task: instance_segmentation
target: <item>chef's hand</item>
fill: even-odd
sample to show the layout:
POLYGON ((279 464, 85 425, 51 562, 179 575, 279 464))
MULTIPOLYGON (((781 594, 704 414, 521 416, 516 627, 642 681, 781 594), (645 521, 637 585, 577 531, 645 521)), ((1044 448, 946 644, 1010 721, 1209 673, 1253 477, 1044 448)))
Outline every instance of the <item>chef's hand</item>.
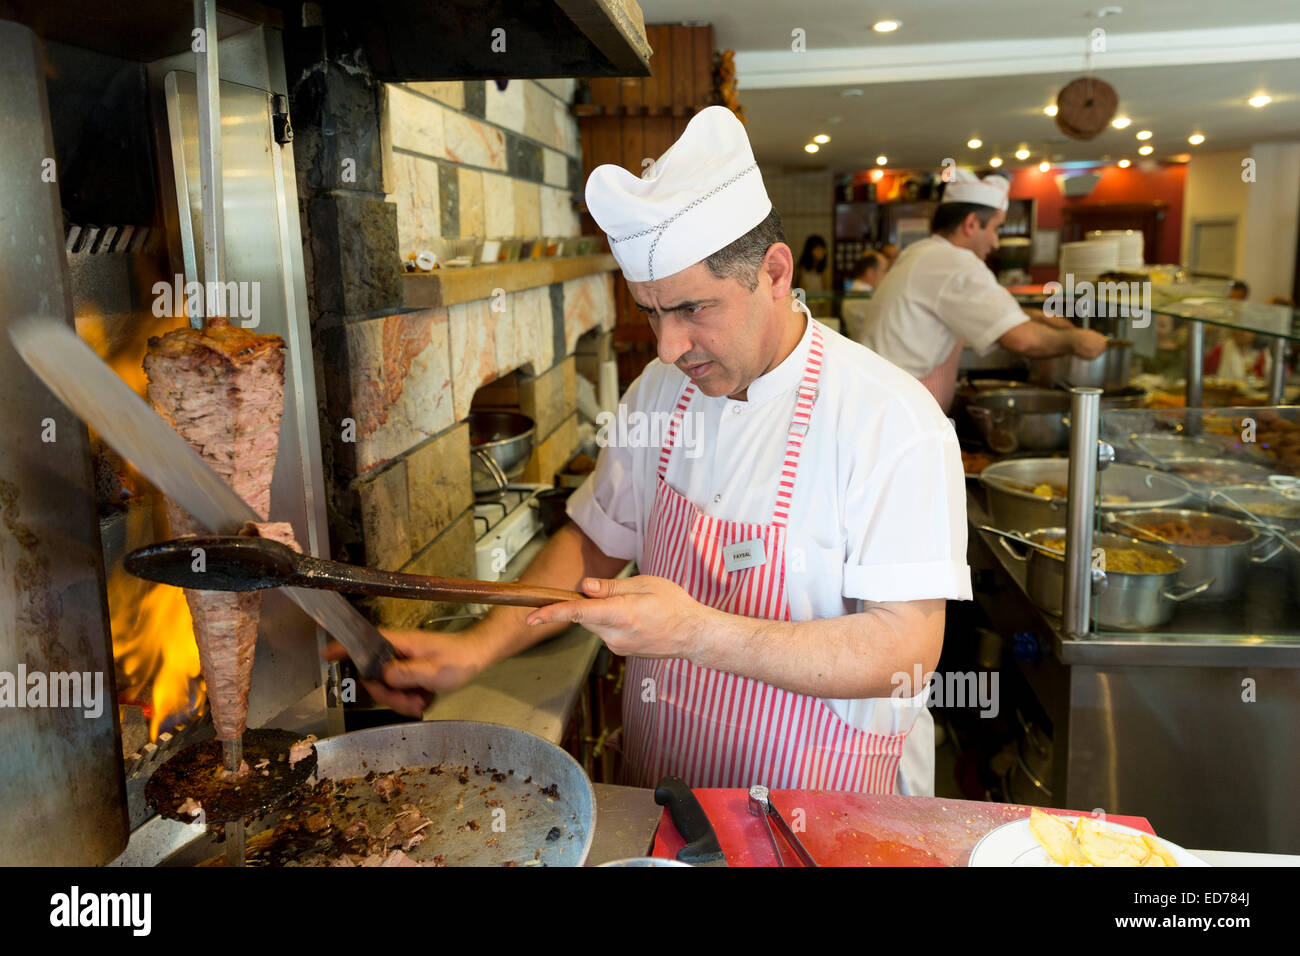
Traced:
POLYGON ((694 600, 684 589, 668 579, 646 574, 628 578, 614 579, 584 578, 579 589, 589 599, 557 603, 537 609, 525 618, 529 625, 561 621, 576 623, 600 637, 616 655, 652 658, 678 657, 690 659, 694 654, 711 609, 694 600))
MULTIPOLYGON (((362 681, 363 685, 375 701, 407 716, 418 717, 427 709, 437 691, 448 691, 462 686, 483 670, 487 664, 477 644, 464 633, 452 634, 413 629, 409 630, 380 629, 404 659, 389 662, 384 668, 384 682, 362 681)), ((341 660, 349 656, 340 644, 332 641, 321 655, 328 660, 341 660)))
POLYGON ((1095 358, 1105 352, 1107 347, 1107 337, 1095 331, 1086 329, 1076 329, 1072 337, 1072 347, 1075 355, 1087 359, 1095 358))

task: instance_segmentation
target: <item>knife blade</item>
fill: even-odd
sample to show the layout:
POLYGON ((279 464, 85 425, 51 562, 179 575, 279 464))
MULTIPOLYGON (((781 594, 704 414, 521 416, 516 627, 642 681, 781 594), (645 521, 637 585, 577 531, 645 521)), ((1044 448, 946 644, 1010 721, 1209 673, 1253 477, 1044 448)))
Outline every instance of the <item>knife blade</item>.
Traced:
POLYGON ((676 860, 696 866, 729 866, 711 823, 690 787, 677 776, 665 776, 659 780, 654 792, 655 803, 668 808, 672 821, 686 844, 678 853, 676 860))
MULTIPOLYGON (((264 520, 220 476, 63 321, 28 317, 13 323, 9 333, 17 351, 53 394, 156 486, 213 534, 235 534, 247 522, 264 520)), ((287 586, 280 590, 346 649, 364 679, 381 680, 384 664, 398 656, 389 641, 338 593, 287 586)))

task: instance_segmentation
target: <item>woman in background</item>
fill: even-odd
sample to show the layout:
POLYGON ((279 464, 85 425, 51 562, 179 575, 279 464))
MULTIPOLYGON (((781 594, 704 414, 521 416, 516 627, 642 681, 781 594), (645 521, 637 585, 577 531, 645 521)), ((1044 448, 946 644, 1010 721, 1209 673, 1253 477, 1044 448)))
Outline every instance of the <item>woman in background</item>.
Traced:
POLYGON ((825 295, 831 291, 831 282, 828 267, 828 252, 825 240, 820 235, 810 235, 806 240, 794 274, 793 288, 804 290, 806 303, 812 315, 820 319, 831 316, 831 304, 830 300, 812 299, 813 296, 825 295))

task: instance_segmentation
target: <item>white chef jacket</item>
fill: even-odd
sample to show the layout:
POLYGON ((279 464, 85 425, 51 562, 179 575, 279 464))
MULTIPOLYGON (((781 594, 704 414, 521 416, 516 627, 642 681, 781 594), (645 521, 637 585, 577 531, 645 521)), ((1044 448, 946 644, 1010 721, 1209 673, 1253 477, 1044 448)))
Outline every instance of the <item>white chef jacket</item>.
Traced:
MULTIPOLYGON (((958 444, 952 425, 920 383, 857 343, 823 328, 824 358, 819 392, 801 454, 787 529, 786 583, 792 621, 840 616, 861 610, 861 602, 907 601, 931 598, 970 599, 964 483, 958 444)), ((772 519, 787 434, 812 337, 812 320, 808 320, 800 343, 784 361, 749 385, 747 402, 695 393, 667 468, 667 482, 707 514, 731 521, 766 523, 772 519)), ((606 555, 645 562, 646 530, 654 500, 662 435, 638 448, 605 444, 593 475, 568 499, 567 513, 606 555)), ((909 733, 900 766, 900 791, 920 796, 933 793, 933 724, 922 692, 915 697, 824 701, 836 715, 859 730, 882 734, 909 733)), ((658 413, 666 423, 687 381, 680 369, 652 360, 621 400, 628 412, 658 413)))
POLYGON ((989 353, 1004 333, 1029 319, 1010 293, 997 283, 995 275, 971 250, 958 247, 936 233, 905 248, 869 302, 863 332, 854 338, 920 380, 940 366, 963 340, 980 355, 989 353))

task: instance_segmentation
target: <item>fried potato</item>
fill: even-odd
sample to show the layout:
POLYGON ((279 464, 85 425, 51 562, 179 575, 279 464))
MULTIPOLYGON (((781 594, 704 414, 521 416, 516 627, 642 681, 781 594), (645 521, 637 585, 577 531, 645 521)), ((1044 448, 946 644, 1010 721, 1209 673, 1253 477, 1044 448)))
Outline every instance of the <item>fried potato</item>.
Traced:
POLYGON ((1144 834, 1119 833, 1097 820, 1081 816, 1072 828, 1060 818, 1033 807, 1029 820, 1030 831, 1054 862, 1063 865, 1110 867, 1178 867, 1176 859, 1154 838, 1144 834))

